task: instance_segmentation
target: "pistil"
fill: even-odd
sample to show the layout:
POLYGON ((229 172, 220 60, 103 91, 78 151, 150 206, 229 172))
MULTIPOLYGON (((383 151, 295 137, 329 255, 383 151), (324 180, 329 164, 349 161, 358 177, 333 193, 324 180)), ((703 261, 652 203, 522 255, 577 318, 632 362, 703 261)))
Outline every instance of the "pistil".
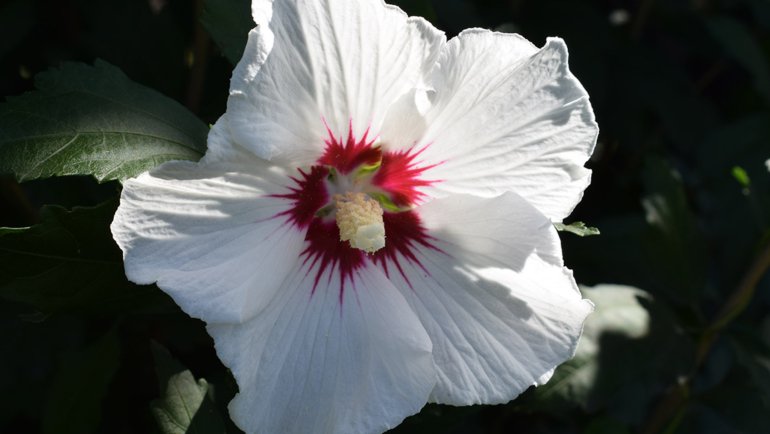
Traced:
POLYGON ((340 231, 340 240, 349 242, 351 247, 362 250, 368 253, 373 253, 385 246, 385 231, 383 219, 383 210, 378 201, 360 192, 349 192, 343 195, 338 194, 333 197, 336 207, 336 221, 340 231))

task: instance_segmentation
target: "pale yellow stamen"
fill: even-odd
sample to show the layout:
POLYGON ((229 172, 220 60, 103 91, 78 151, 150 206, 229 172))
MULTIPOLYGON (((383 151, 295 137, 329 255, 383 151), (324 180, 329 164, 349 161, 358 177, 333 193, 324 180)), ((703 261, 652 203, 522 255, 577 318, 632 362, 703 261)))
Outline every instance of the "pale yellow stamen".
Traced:
POLYGON ((336 194, 334 198, 336 209, 336 219, 340 232, 340 241, 348 241, 351 247, 359 249, 371 254, 385 246, 385 232, 383 218, 383 211, 379 202, 360 192, 354 193, 349 192, 344 195, 336 194))

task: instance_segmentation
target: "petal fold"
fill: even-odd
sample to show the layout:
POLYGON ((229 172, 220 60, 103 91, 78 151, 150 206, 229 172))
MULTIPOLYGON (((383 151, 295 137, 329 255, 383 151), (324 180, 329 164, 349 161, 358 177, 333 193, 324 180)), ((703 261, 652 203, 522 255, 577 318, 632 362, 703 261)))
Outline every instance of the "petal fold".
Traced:
POLYGON ((314 288, 313 277, 318 270, 301 266, 294 271, 261 314, 242 324, 212 324, 207 329, 213 337, 219 357, 233 372, 241 391, 229 405, 232 418, 245 433, 315 433, 342 434, 380 433, 399 424, 406 416, 419 412, 435 383, 435 372, 431 356, 431 344, 419 321, 400 294, 377 269, 371 266, 357 270, 353 277, 354 283, 341 294, 339 273, 325 274, 314 288))
POLYGON ((456 195, 449 199, 436 199, 419 208, 420 216, 433 239, 431 247, 415 245, 414 260, 400 259, 401 269, 388 275, 419 316, 433 343, 433 354, 439 381, 430 398, 433 402, 455 405, 506 403, 530 386, 547 381, 554 367, 573 356, 585 317, 592 311, 592 304, 581 297, 570 271, 563 267, 558 237, 550 221, 522 198, 511 192, 495 198, 483 198, 467 195, 456 195))
POLYGON ((525 198, 553 221, 560 221, 572 211, 590 181, 590 171, 583 166, 593 151, 598 130, 586 91, 569 70, 567 47, 561 39, 549 38, 543 49, 538 49, 519 35, 498 33, 472 28, 463 32, 446 45, 430 83, 435 90, 432 109, 426 114, 427 129, 419 144, 427 147, 422 156, 426 165, 437 165, 425 173, 426 178, 442 180, 436 186, 437 194, 464 193, 492 197, 508 191, 513 191, 525 198))
POLYGON ((362 137, 367 131, 378 132, 390 106, 404 94, 424 82, 445 42, 445 36, 421 17, 409 17, 397 7, 387 5, 381 0, 286 0, 278 2, 259 0, 252 3, 252 12, 258 26, 250 32, 245 54, 233 73, 228 109, 228 119, 233 137, 240 145, 251 149, 260 157, 304 165, 316 161, 330 133, 337 137, 346 137, 350 129, 355 137, 362 137))
POLYGON ((125 268, 128 279, 139 284, 157 283, 189 315, 211 322, 240 322, 252 317, 263 308, 265 303, 297 262, 303 245, 304 233, 277 216, 291 205, 288 201, 270 195, 286 190, 282 184, 289 179, 283 170, 245 152, 237 153, 239 161, 169 162, 124 183, 120 204, 111 226, 113 236, 124 253, 125 268))

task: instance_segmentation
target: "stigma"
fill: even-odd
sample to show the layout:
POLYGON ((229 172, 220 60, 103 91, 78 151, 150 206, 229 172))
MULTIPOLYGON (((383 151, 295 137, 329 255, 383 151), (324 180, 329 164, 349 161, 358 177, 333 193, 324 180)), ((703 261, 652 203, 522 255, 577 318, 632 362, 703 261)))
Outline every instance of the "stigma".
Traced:
POLYGON ((333 197, 336 210, 336 220, 340 233, 340 240, 349 242, 350 246, 368 253, 373 253, 385 246, 385 231, 383 219, 383 210, 378 201, 361 192, 348 192, 343 195, 338 193, 333 197))

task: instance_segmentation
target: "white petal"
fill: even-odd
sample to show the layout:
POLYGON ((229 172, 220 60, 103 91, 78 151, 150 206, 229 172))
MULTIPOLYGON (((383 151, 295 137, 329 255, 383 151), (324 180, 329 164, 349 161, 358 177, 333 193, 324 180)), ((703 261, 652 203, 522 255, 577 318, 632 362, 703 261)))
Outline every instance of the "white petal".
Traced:
POLYGON ((435 89, 434 104, 427 116, 428 129, 420 143, 427 148, 422 155, 427 165, 441 163, 423 174, 426 178, 442 180, 435 187, 444 192, 473 194, 490 197, 512 190, 524 197, 552 220, 559 221, 568 215, 579 201, 583 191, 590 181, 590 171, 582 167, 593 151, 598 130, 587 93, 569 70, 567 48, 561 39, 551 37, 540 51, 519 35, 496 33, 475 29, 461 33, 446 45, 431 83, 435 89))
POLYGON ((430 354, 431 344, 419 321, 400 294, 377 269, 369 266, 354 273, 355 288, 347 287, 340 298, 340 283, 338 274, 322 276, 319 287, 312 289, 315 270, 296 269, 261 314, 246 323, 229 325, 209 325, 208 330, 214 339, 219 358, 232 370, 241 391, 230 404, 230 413, 237 425, 247 433, 326 433, 343 434, 380 433, 400 423, 405 417, 418 411, 424 405, 435 382, 435 372, 430 354))
POLYGON ((423 136, 427 128, 425 113, 431 108, 427 90, 417 88, 403 95, 391 107, 380 131, 381 144, 385 150, 404 150, 417 144, 418 138, 423 136))
POLYGON ((227 120, 227 113, 224 113, 210 129, 207 139, 207 150, 202 160, 203 163, 211 163, 224 162, 226 165, 228 161, 237 164, 243 161, 249 161, 255 159, 255 155, 250 151, 236 144, 229 129, 229 124, 227 120))
POLYGON ((207 163, 169 162, 124 183, 120 204, 111 227, 114 238, 123 251, 127 276, 131 281, 142 284, 157 283, 186 313, 209 322, 242 321, 256 315, 298 260, 305 234, 277 216, 291 205, 290 201, 268 195, 287 191, 280 183, 290 180, 279 169, 262 160, 244 153, 240 162, 213 162, 207 163))
POLYGON ((264 23, 269 21, 270 17, 272 16, 273 0, 252 0, 252 16, 256 24, 264 23))
POLYGON ((445 36, 420 17, 408 17, 397 7, 387 5, 381 0, 286 0, 274 3, 267 0, 256 0, 251 7, 258 27, 251 31, 244 56, 233 73, 227 111, 231 132, 238 143, 264 158, 286 161, 301 165, 314 161, 320 154, 328 135, 324 122, 336 137, 346 137, 351 127, 356 138, 361 138, 368 128, 374 135, 378 132, 390 106, 405 93, 422 82, 433 65, 445 41, 445 36))
POLYGON ((585 318, 592 310, 592 303, 582 299, 570 271, 562 266, 558 237, 550 221, 519 196, 509 193, 492 199, 465 195, 431 201, 418 209, 429 234, 434 237, 433 248, 415 245, 418 264, 402 258, 399 262, 404 272, 391 271, 389 276, 417 313, 431 338, 439 382, 431 395, 431 401, 455 405, 508 402, 531 385, 547 382, 554 367, 573 355, 585 318))

